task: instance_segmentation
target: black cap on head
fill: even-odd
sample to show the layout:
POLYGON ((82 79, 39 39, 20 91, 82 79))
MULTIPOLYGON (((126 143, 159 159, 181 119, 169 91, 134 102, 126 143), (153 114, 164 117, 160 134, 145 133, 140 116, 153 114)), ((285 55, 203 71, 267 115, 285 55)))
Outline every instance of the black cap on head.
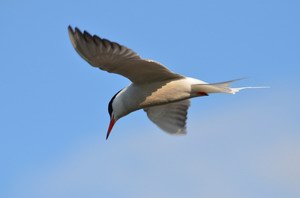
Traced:
POLYGON ((122 89, 118 91, 111 99, 108 105, 108 112, 111 118, 113 110, 112 104, 115 98, 119 92, 123 90, 124 89, 122 89))

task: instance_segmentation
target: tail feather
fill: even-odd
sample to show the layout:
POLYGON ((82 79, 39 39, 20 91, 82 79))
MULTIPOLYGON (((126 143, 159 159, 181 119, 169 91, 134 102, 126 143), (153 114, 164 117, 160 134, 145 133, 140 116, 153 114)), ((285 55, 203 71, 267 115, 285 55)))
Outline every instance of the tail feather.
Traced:
POLYGON ((231 90, 231 94, 234 94, 240 91, 240 90, 249 89, 256 89, 265 88, 269 88, 271 87, 263 86, 258 86, 252 87, 248 86, 248 87, 232 88, 230 88, 231 90))
POLYGON ((239 80, 242 80, 240 79, 235 79, 237 80, 232 80, 223 82, 207 84, 197 84, 193 85, 193 90, 198 93, 199 92, 204 92, 208 94, 211 93, 221 93, 234 94, 242 90, 247 89, 265 88, 270 88, 268 87, 259 86, 257 87, 248 86, 246 87, 234 88, 230 87, 230 84, 239 80))

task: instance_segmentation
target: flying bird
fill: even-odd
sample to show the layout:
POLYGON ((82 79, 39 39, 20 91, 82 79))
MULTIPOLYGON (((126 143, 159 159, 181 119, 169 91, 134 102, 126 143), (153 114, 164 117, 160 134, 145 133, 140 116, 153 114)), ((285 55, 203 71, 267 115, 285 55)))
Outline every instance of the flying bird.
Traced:
POLYGON ((149 119, 160 128, 164 131, 170 134, 186 134, 186 128, 187 112, 190 105, 190 98, 206 96, 213 93, 221 93, 234 94, 243 89, 252 88, 260 88, 258 87, 251 87, 231 88, 229 84, 237 80, 215 83, 208 83, 203 81, 178 74, 171 71, 163 65, 153 60, 144 59, 132 50, 122 45, 97 36, 89 34, 87 31, 80 31, 77 27, 73 30, 72 26, 68 26, 68 31, 71 42, 78 54, 92 66, 111 73, 115 73, 123 76, 127 78, 131 81, 130 85, 122 89, 113 96, 108 104, 108 109, 110 120, 106 137, 107 140, 115 123, 121 118, 137 110, 142 109, 146 112, 149 119))

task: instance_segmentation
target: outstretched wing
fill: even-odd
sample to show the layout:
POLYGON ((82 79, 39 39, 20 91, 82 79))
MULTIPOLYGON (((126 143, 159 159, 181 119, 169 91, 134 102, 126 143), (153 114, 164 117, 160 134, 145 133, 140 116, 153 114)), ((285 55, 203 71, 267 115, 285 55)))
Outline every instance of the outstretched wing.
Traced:
POLYGON ((73 46, 81 57, 94 67, 97 67, 108 72, 113 73, 119 74, 127 78, 133 82, 139 84, 157 81, 167 80, 171 79, 182 78, 182 76, 174 73, 169 70, 161 64, 151 60, 146 60, 141 58, 140 56, 130 49, 117 43, 101 38, 95 35, 91 35, 85 31, 83 33, 77 28, 73 31, 72 27, 69 26, 68 30, 70 39, 73 46))
POLYGON ((160 128, 168 133, 173 134, 186 134, 186 125, 187 115, 188 109, 190 105, 190 100, 187 100, 189 99, 181 101, 167 104, 158 106, 155 106, 144 109, 144 111, 146 111, 148 118, 160 128))

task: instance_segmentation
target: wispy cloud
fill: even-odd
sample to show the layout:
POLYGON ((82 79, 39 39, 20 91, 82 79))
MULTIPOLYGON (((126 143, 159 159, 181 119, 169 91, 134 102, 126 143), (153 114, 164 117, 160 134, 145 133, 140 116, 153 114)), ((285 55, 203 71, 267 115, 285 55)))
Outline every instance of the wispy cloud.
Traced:
POLYGON ((107 142, 101 142, 95 137, 88 138, 64 155, 64 159, 58 160, 50 166, 46 166, 27 175, 20 180, 12 194, 13 197, 73 197, 210 197, 221 197, 225 198, 244 197, 281 197, 287 194, 291 197, 299 197, 300 169, 299 159, 300 155, 299 136, 294 131, 299 131, 300 127, 294 121, 293 117, 296 112, 290 109, 293 105, 283 98, 275 98, 273 94, 266 97, 261 97, 259 102, 244 103, 238 104, 235 108, 227 107, 218 112, 213 112, 199 122, 195 114, 191 116, 188 137, 172 137, 155 133, 140 133, 131 139, 122 140, 117 138, 111 139, 107 142), (278 116, 293 112, 292 115, 278 116))
POLYGON ((262 179, 264 183, 271 185, 277 188, 281 189, 291 196, 296 197, 300 195, 300 154, 299 135, 297 140, 296 136, 295 139, 289 138, 284 138, 272 144, 260 151, 256 153, 254 160, 257 162, 254 166, 254 171, 257 175, 257 177, 262 179))

